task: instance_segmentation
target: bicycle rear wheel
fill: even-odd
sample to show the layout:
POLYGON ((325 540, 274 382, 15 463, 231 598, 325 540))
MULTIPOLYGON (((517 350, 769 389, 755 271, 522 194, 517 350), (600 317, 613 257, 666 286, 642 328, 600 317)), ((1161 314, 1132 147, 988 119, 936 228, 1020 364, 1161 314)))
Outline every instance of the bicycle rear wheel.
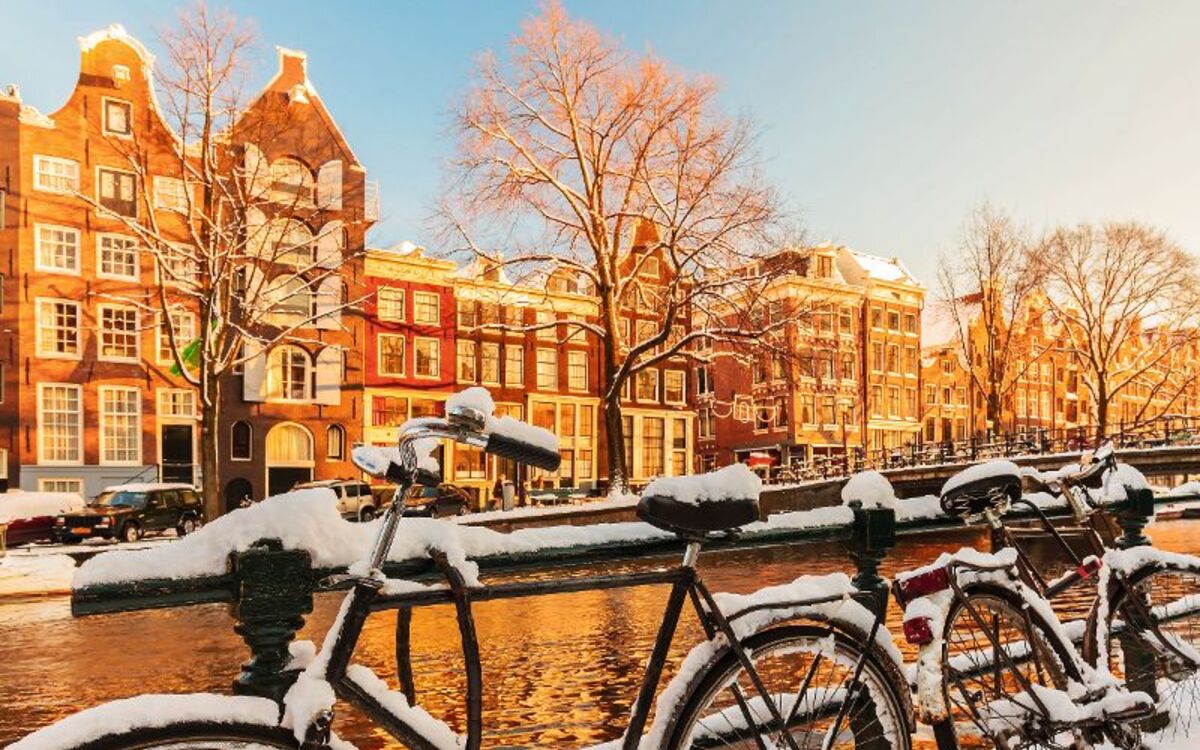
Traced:
POLYGON ((1073 660, 1048 623, 1008 588, 988 584, 975 584, 965 588, 963 597, 952 602, 946 617, 942 653, 943 691, 949 722, 961 748, 1004 746, 1011 748, 1056 748, 1064 746, 1050 738, 1032 736, 1027 732, 1032 700, 1015 698, 1025 690, 1023 683, 1057 689, 1064 689, 1068 679, 1079 680, 1080 676, 1073 660))
POLYGON ((71 746, 71 750, 231 750, 296 750, 298 744, 291 731, 281 728, 250 724, 237 724, 196 721, 185 721, 152 728, 141 728, 110 734, 71 746))
MULTIPOLYGON (((1163 645, 1169 643, 1184 654, 1200 654, 1200 567, 1171 562, 1155 562, 1138 569, 1127 577, 1128 587, 1115 582, 1110 589, 1107 634, 1108 667, 1130 690, 1155 691, 1161 713, 1170 716, 1169 726, 1162 718, 1152 717, 1142 723, 1145 732, 1162 730, 1162 739, 1170 739, 1179 734, 1188 732, 1200 724, 1194 707, 1200 702, 1200 675, 1184 660, 1163 645), (1150 614, 1150 622, 1128 627, 1143 617, 1142 612, 1150 614)), ((1095 659, 1095 618, 1099 615, 1094 610, 1089 631, 1089 656, 1095 659)))
MULTIPOLYGON (((864 652, 865 633, 855 637, 828 626, 800 624, 770 628, 742 642, 778 711, 787 721, 787 731, 800 750, 820 749, 837 722, 838 733, 829 747, 863 750, 907 750, 912 746, 908 722, 911 712, 907 686, 894 662, 874 644, 864 652), (864 664, 858 681, 852 690, 851 681, 860 659, 864 664)), ((663 750, 698 750, 710 748, 759 748, 759 737, 770 747, 788 748, 782 729, 772 720, 770 710, 733 653, 726 649, 701 673, 686 692, 666 730, 663 750)))

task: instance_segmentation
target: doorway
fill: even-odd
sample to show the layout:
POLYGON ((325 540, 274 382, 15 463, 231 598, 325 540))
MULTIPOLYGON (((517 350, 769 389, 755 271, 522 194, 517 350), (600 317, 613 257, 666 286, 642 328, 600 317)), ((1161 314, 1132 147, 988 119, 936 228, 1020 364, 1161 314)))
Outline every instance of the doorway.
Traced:
POLYGON ((188 424, 163 424, 161 428, 160 442, 161 482, 177 482, 192 485, 194 480, 193 426, 188 424))
POLYGON ((283 423, 275 425, 268 433, 266 440, 266 473, 267 495, 272 496, 290 491, 295 484, 312 480, 314 467, 314 454, 312 434, 302 425, 295 423, 283 423))

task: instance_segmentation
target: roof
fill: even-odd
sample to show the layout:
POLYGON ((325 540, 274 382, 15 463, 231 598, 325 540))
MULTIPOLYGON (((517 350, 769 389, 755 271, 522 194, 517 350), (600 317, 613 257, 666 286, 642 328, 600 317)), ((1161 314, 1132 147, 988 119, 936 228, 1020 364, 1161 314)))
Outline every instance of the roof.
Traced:
MULTIPOLYGON (((921 313, 921 348, 930 348, 960 343, 960 327, 961 323, 956 317, 949 303, 943 300, 939 300, 925 306, 921 313)), ((966 310, 978 306, 959 302, 966 310)), ((974 316, 972 312, 968 312, 968 317, 974 316)))
POLYGON ((857 263, 869 277, 875 280, 920 285, 920 283, 898 257, 886 258, 848 249, 844 249, 857 263))
POLYGON ((103 491, 107 492, 112 491, 145 492, 160 490, 187 489, 195 489, 192 484, 180 483, 130 483, 106 487, 103 491))

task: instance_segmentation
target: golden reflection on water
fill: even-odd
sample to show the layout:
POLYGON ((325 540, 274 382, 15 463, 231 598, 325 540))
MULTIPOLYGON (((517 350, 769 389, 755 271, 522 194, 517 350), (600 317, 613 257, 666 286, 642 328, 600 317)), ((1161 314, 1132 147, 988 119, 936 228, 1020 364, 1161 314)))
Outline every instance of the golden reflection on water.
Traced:
MULTIPOLYGON (((480 603, 474 608, 484 661, 486 748, 581 746, 615 738, 621 733, 655 636, 668 589, 662 585, 480 603)), ((65 599, 0 605, 0 746, 83 707, 141 692, 226 692, 248 652, 235 634, 225 606, 213 605, 72 619, 65 599)), ((412 621, 413 656, 418 702, 460 730, 464 720, 462 660, 453 608, 441 606, 417 610, 412 621)), ((791 580, 800 575, 853 570, 845 552, 835 543, 820 543, 701 555, 701 569, 711 589, 742 592, 791 580)), ((902 536, 880 569, 884 576, 927 563, 943 552, 965 546, 986 547, 984 532, 960 529, 902 536)), ((394 639, 395 613, 381 613, 368 621, 355 658, 395 684, 394 639)), ((399 746, 348 707, 341 706, 336 726, 339 734, 365 750, 399 746)), ((1149 527, 1156 545, 1172 551, 1197 551, 1200 521, 1176 521, 1149 527)), ((321 594, 301 636, 319 641, 334 616, 341 597, 321 594)), ((673 646, 668 675, 700 636, 694 616, 687 612, 673 646)), ((674 558, 578 568, 571 575, 607 573, 673 564, 674 558)), ((1066 618, 1082 616, 1092 593, 1081 587, 1055 603, 1066 618)), ((1051 575, 1057 567, 1051 545, 1037 543, 1029 549, 1039 567, 1051 575)), ((900 613, 894 604, 889 611, 889 626, 898 634, 900 613)))

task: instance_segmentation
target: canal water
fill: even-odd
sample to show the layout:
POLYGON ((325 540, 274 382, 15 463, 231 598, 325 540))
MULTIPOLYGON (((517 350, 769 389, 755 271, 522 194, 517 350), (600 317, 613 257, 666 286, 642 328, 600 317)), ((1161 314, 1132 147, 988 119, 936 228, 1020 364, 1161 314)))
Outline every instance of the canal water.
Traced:
MULTIPOLYGON (((652 645, 666 597, 666 587, 654 586, 489 602, 476 605, 476 620, 484 658, 486 748, 579 747, 619 737, 652 645)), ((224 605, 210 605, 72 619, 66 598, 0 605, 0 746, 73 712, 109 700, 145 692, 226 692, 247 654, 224 605)), ((702 573, 713 590, 743 592, 791 580, 800 575, 853 570, 845 551, 835 543, 813 543, 701 555, 702 573)), ((413 658, 418 702, 459 730, 464 726, 463 679, 456 623, 450 606, 416 609, 413 620, 413 658)), ((882 567, 885 576, 932 561, 940 552, 967 546, 987 548, 983 532, 962 529, 902 536, 882 567)), ((369 621, 354 658, 395 683, 394 644, 395 613, 379 613, 369 621)), ((364 750, 399 746, 347 706, 340 706, 335 731, 364 750)), ((1148 528, 1157 546, 1178 551, 1200 551, 1200 521, 1171 521, 1148 528)), ((320 641, 340 603, 340 595, 320 595, 300 637, 320 641)), ((674 644, 670 670, 699 638, 699 626, 689 613, 674 644)), ((664 565, 670 560, 582 567, 571 574, 606 573, 664 565)), ((1090 593, 1084 590, 1055 604, 1068 619, 1085 613, 1090 593)), ((1050 546, 1039 543, 1030 548, 1041 569, 1053 571, 1059 563, 1050 546)), ((900 613, 893 603, 888 617, 892 632, 898 634, 900 613)))

